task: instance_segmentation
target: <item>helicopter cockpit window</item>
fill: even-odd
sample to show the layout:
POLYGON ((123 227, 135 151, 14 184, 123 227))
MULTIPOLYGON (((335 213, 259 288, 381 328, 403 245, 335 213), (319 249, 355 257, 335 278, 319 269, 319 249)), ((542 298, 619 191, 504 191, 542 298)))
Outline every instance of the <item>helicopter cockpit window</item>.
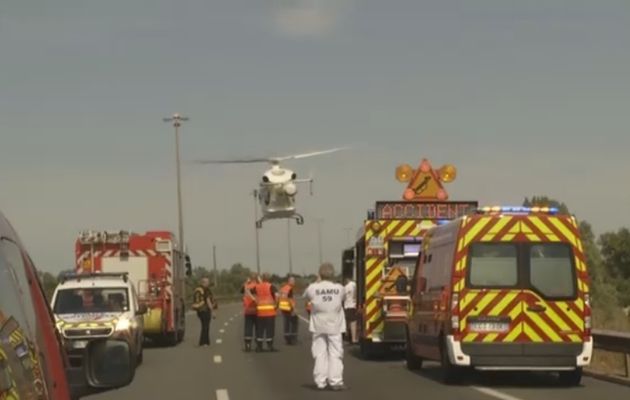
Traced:
POLYGON ((14 258, 16 254, 22 255, 18 247, 11 242, 3 240, 0 249, 0 386, 3 390, 1 394, 7 394, 8 398, 39 398, 45 394, 37 348, 35 338, 32 334, 35 322, 34 310, 26 305, 31 303, 31 296, 27 286, 21 286, 19 282, 20 276, 25 271, 16 272, 13 266, 24 269, 24 265, 14 258), (32 320, 33 325, 29 326, 32 320))

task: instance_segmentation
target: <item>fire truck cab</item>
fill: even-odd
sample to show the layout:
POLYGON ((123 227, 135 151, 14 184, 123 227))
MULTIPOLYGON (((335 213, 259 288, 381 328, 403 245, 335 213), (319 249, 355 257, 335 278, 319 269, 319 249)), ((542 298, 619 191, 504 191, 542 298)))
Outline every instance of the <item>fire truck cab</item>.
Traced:
POLYGON ((191 271, 190 261, 187 255, 180 253, 174 234, 166 231, 150 231, 143 234, 138 234, 127 231, 84 231, 79 236, 76 243, 76 265, 77 273, 125 273, 136 289, 140 303, 147 307, 147 311, 144 317, 144 336, 154 341, 172 346, 176 345, 183 340, 185 333, 185 278, 191 271))
POLYGON ((399 167, 395 174, 399 181, 409 183, 401 201, 378 201, 374 210, 370 211, 360 231, 354 248, 343 251, 343 273, 345 277, 354 277, 357 283, 357 304, 359 315, 359 335, 361 354, 368 359, 375 354, 398 348, 402 350, 406 343, 406 324, 411 311, 410 282, 417 259, 421 253, 423 233, 432 227, 468 213, 477 207, 477 202, 450 202, 442 184, 453 181, 456 173, 453 166, 447 165, 435 171, 425 158, 416 170, 406 165, 399 167))
POLYGON ((407 367, 411 369, 421 369, 423 360, 441 361, 444 382, 453 382, 460 379, 465 367, 486 370, 551 371, 559 373, 560 382, 566 385, 579 385, 583 367, 590 365, 593 350, 589 284, 584 252, 575 218, 568 215, 559 215, 556 209, 516 207, 492 207, 429 230, 424 239, 423 254, 418 261, 412 284, 413 314, 408 323, 407 367))

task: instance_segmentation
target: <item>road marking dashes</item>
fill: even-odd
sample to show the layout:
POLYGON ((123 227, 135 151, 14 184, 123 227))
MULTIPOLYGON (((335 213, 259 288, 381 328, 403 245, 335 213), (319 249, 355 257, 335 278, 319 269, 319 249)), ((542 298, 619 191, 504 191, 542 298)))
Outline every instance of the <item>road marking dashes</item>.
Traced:
POLYGON ((220 329, 219 332, 219 333, 223 333, 226 331, 224 329, 220 329))
POLYGON ((217 400, 229 400, 229 396, 228 391, 227 389, 220 389, 216 391, 216 394, 217 400))
POLYGON ((519 398, 506 393, 501 392, 490 388, 484 387, 471 386, 471 389, 475 390, 479 392, 495 398, 501 400, 523 400, 519 398))
POLYGON ((229 322, 225 322, 224 325, 224 326, 228 326, 229 324, 229 322))
POLYGON ((215 355, 213 359, 214 361, 214 363, 218 364, 222 363, 223 359, 222 361, 222 356, 220 355, 215 355))
POLYGON ((222 344, 222 339, 217 339, 216 342, 218 344, 222 344))

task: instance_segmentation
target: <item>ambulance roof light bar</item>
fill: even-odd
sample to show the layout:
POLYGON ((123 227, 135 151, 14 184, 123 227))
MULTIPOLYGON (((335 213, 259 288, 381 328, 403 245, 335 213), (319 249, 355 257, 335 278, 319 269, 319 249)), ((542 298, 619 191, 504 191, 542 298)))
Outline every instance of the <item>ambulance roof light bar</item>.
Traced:
POLYGON ((559 209, 552 207, 536 207, 514 206, 495 206, 491 207, 482 207, 477 210, 477 214, 517 214, 521 215, 538 214, 542 214, 555 215, 559 213, 559 209))

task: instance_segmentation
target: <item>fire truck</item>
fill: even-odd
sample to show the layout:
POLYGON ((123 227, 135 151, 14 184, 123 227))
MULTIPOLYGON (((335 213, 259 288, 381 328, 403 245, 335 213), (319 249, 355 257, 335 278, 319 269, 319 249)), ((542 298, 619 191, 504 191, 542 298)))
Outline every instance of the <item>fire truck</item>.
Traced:
POLYGON ((76 243, 76 268, 78 273, 126 273, 132 283, 141 304, 147 305, 147 312, 144 316, 144 336, 158 343, 174 346, 183 340, 185 333, 185 277, 191 273, 191 266, 189 257, 178 250, 178 243, 173 233, 165 231, 150 231, 143 234, 139 234, 123 231, 85 231, 80 233, 76 243))
POLYGON ((411 309, 409 282, 422 248, 422 236, 428 229, 474 211, 479 204, 474 201, 448 201, 448 196, 443 184, 455 180, 457 171, 453 165, 446 165, 437 170, 424 158, 416 170, 407 164, 396 168, 396 180, 408 184, 401 200, 376 202, 375 208, 370 211, 359 232, 356 244, 343 252, 342 266, 344 277, 354 277, 357 283, 357 305, 359 316, 359 333, 361 354, 366 358, 398 349, 402 350, 406 343, 406 325, 411 309))

